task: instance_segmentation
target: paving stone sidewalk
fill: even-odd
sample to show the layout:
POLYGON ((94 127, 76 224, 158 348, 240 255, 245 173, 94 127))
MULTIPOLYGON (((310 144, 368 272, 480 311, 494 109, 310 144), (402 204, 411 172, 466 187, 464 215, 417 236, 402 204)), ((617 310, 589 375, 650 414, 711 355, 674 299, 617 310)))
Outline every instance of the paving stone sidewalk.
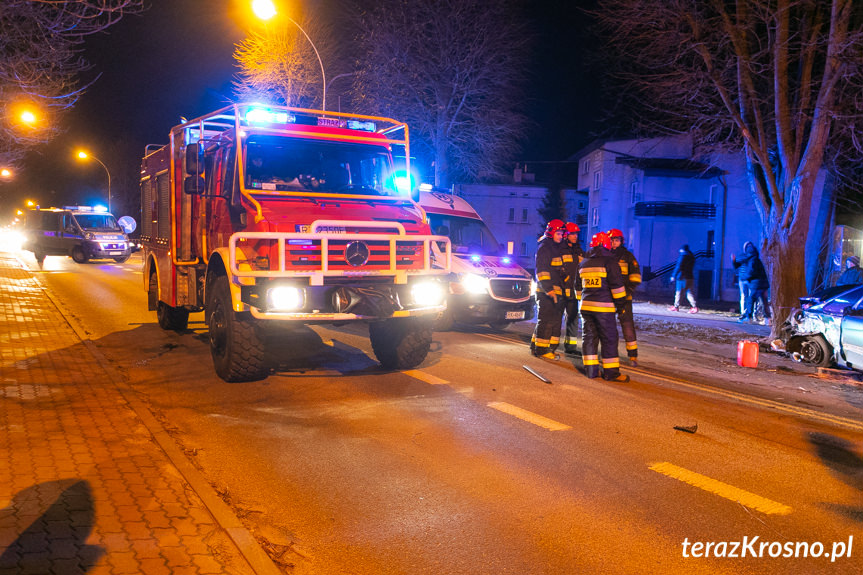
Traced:
POLYGON ((0 575, 23 574, 209 574, 213 573, 248 574, 255 572, 177 468, 173 465, 111 377, 44 292, 37 280, 9 254, 0 253, 0 575))

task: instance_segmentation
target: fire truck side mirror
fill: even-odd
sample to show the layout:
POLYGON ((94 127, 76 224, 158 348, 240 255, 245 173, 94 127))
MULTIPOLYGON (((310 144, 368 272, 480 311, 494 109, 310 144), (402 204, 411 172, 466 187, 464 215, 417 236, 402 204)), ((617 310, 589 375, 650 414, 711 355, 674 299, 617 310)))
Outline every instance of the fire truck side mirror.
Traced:
POLYGON ((204 167, 202 159, 201 149, 198 143, 187 144, 185 151, 185 168, 186 174, 196 176, 204 173, 204 167))
POLYGON ((203 195, 205 190, 205 183, 203 178, 197 175, 191 175, 184 178, 184 193, 191 195, 203 195))

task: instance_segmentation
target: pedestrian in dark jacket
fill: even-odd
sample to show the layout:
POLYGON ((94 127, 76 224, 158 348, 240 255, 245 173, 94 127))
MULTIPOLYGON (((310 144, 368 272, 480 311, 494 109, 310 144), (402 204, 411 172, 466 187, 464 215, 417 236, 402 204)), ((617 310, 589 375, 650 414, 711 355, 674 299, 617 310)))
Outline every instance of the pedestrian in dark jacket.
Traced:
POLYGON ((836 284, 837 286, 848 285, 863 284, 863 269, 860 268, 860 258, 856 256, 851 256, 846 259, 846 269, 840 276, 836 284))
POLYGON ((621 374, 619 368, 617 323, 615 313, 622 306, 626 296, 625 282, 616 259, 611 252, 611 242, 606 233, 600 232, 591 237, 590 249, 579 266, 576 286, 583 323, 583 338, 582 355, 585 374, 589 379, 600 376, 600 354, 603 379, 624 382, 629 380, 628 376, 621 374))
POLYGON ((674 304, 668 309, 671 311, 679 311, 681 296, 684 294, 691 306, 689 313, 698 313, 698 309, 694 292, 694 275, 695 257, 691 251, 688 244, 684 244, 679 251, 679 256, 671 276, 671 280, 675 282, 675 295, 674 304))
POLYGON ((758 250, 752 242, 745 242, 744 247, 744 255, 738 259, 732 253, 732 263, 737 271, 744 302, 744 307, 738 322, 744 322, 753 320, 755 304, 760 301, 763 306, 765 319, 771 318, 768 304, 769 282, 765 268, 760 258, 758 250))
POLYGON ((538 306, 537 321, 531 344, 533 354, 548 359, 555 359, 554 350, 558 347, 564 305, 562 248, 561 243, 566 229, 563 220, 555 219, 548 222, 545 234, 540 238, 536 256, 537 302, 538 306))

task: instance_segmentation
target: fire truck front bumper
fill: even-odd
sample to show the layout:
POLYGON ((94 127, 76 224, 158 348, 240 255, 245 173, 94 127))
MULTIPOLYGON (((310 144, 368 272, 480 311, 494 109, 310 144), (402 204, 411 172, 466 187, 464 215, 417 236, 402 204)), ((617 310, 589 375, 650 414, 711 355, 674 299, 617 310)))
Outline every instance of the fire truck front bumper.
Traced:
POLYGON ((334 322, 379 319, 393 317, 412 317, 438 314, 446 308, 446 285, 443 280, 433 277, 416 277, 406 284, 332 285, 314 286, 288 281, 264 281, 252 286, 241 286, 241 300, 250 307, 253 316, 260 319, 287 320, 306 322, 334 322))

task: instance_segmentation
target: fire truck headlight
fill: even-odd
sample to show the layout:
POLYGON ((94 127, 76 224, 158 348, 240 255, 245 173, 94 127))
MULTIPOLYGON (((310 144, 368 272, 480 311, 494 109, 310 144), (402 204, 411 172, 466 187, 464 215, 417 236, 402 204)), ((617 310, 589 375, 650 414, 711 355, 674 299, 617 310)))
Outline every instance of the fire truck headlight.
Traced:
POLYGON ((304 294, 302 289, 288 286, 279 286, 268 289, 267 294, 267 300, 268 310, 275 311, 295 311, 301 308, 304 304, 304 294))
POLYGON ((488 278, 475 274, 470 273, 464 275, 461 280, 466 292, 474 294, 482 294, 488 292, 489 282, 488 278))
POLYGON ((443 286, 439 282, 431 281, 423 281, 414 284, 411 288, 411 293, 413 300, 417 305, 426 306, 434 306, 439 305, 443 302, 445 295, 443 286))

